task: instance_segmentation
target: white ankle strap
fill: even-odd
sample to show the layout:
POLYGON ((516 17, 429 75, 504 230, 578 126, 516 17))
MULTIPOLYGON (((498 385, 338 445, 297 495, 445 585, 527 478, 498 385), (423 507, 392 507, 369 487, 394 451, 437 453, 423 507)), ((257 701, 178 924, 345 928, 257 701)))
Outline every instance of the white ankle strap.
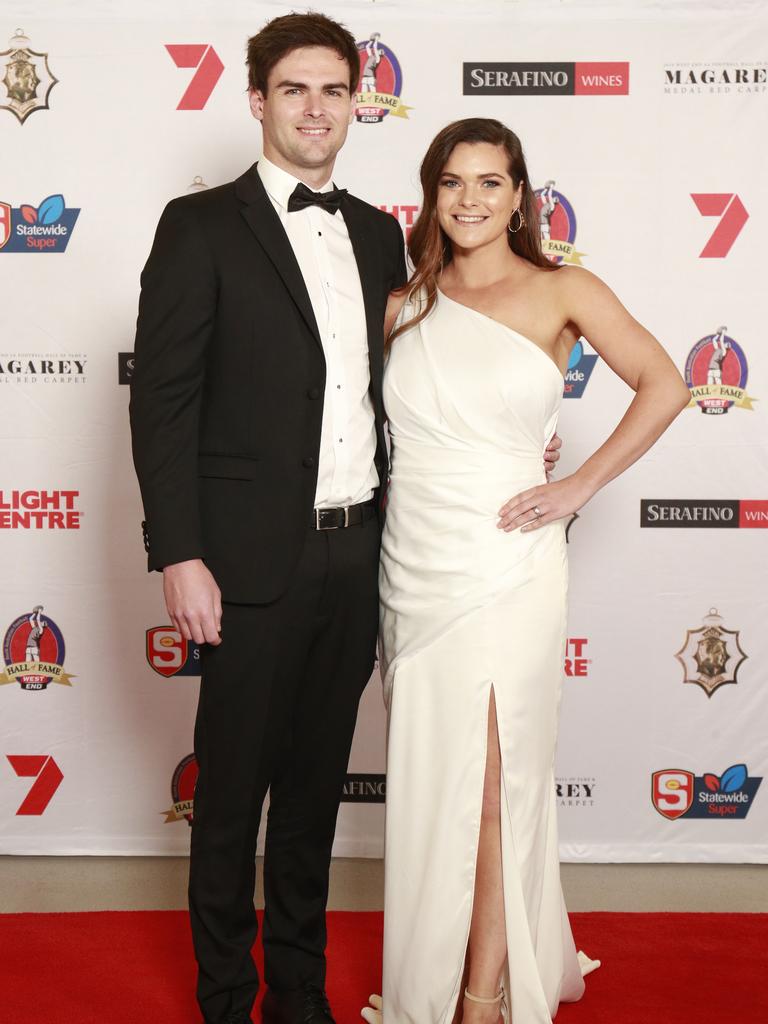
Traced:
POLYGON ((503 996, 503 990, 502 988, 495 997, 480 997, 471 993, 468 988, 465 988, 464 993, 465 998, 475 1003, 491 1005, 499 1002, 503 996))

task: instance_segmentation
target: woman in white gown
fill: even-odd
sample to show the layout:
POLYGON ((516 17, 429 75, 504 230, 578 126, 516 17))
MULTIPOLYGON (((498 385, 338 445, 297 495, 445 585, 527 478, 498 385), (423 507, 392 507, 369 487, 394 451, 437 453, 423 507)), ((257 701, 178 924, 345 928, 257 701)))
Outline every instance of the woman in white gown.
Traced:
POLYGON ((383 1024, 496 1024, 501 1016, 515 1024, 549 1024, 560 1001, 580 998, 589 961, 575 950, 560 887, 553 766, 566 632, 567 567, 563 520, 646 451, 689 400, 685 384, 659 343, 633 319, 606 286, 586 270, 555 267, 541 254, 537 211, 518 138, 496 120, 470 119, 451 124, 434 139, 422 163, 423 208, 409 241, 415 273, 404 291, 389 298, 387 329, 391 343, 383 390, 392 443, 392 466, 381 558, 381 661, 388 718, 383 995, 383 1024), (555 429, 569 352, 582 333, 636 394, 616 431, 577 472, 548 484, 541 456, 555 429))

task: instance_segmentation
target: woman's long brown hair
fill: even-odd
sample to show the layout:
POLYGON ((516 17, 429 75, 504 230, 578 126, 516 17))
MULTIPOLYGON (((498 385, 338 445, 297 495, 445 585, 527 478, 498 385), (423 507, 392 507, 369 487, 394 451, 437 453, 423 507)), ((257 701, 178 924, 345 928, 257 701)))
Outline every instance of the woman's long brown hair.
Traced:
POLYGON ((515 187, 523 184, 521 207, 524 223, 517 233, 508 232, 508 242, 512 251, 541 269, 554 270, 559 268, 542 254, 537 202, 531 186, 520 140, 511 130, 495 119, 469 118, 450 123, 433 139, 421 164, 420 175, 423 194, 423 206, 410 234, 409 253, 415 271, 405 287, 409 300, 423 289, 426 293, 426 301, 417 315, 399 324, 389 335, 388 346, 400 334, 425 319, 435 305, 437 294, 437 278, 452 259, 451 241, 439 225, 437 214, 437 196, 440 178, 454 148, 461 143, 486 143, 504 148, 508 157, 508 169, 515 187))

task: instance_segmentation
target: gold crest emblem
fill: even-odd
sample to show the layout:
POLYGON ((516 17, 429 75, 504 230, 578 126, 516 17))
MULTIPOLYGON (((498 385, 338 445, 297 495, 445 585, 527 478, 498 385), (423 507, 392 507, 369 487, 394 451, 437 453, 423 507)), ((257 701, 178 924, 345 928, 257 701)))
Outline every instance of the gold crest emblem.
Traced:
POLYGON ((704 617, 702 626, 693 630, 687 630, 685 643, 675 656, 683 667, 685 683, 693 683, 701 687, 710 698, 721 685, 737 683, 738 669, 747 657, 739 642, 739 631, 724 628, 722 619, 716 608, 711 608, 709 614, 704 617))
POLYGON ((21 29, 17 29, 9 44, 11 48, 0 53, 0 72, 3 76, 0 80, 0 84, 5 90, 5 97, 0 89, 0 109, 10 110, 22 125, 30 114, 40 109, 48 109, 48 98, 51 90, 58 80, 52 73, 48 64, 48 54, 35 51, 30 48, 30 41, 21 29))

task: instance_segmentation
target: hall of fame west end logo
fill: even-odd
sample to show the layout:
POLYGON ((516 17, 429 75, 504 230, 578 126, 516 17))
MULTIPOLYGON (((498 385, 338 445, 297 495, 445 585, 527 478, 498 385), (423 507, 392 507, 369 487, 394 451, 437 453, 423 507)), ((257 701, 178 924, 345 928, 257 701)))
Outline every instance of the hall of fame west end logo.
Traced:
POLYGON ((748 365, 746 355, 740 344, 729 333, 726 325, 720 325, 715 332, 699 339, 688 354, 684 371, 685 380, 691 394, 688 408, 699 408, 705 415, 725 415, 733 407, 753 410, 754 397, 747 394, 748 365))
POLYGON ((548 179, 543 187, 535 190, 538 210, 542 252, 547 258, 556 263, 566 263, 581 266, 584 253, 575 248, 577 225, 575 212, 571 203, 565 195, 555 188, 555 179, 548 179))
POLYGON ((413 108, 404 104, 401 98, 403 76, 400 64, 392 49, 381 42, 381 33, 374 31, 368 39, 356 43, 360 58, 360 81, 357 94, 355 116, 360 123, 379 124, 390 114, 400 118, 408 118, 408 111, 413 108))
POLYGON ((43 605, 37 605, 32 610, 17 617, 7 629, 3 643, 3 656, 6 669, 0 673, 0 685, 18 683, 22 690, 33 691, 45 690, 51 682, 71 687, 72 675, 64 671, 65 646, 63 634, 55 622, 48 616, 43 616, 43 605))
POLYGON ((199 771, 197 761, 194 753, 190 753, 179 762, 174 771, 171 782, 171 793, 173 802, 170 808, 161 812, 165 817, 165 824, 186 820, 191 827, 193 821, 194 807, 194 795, 199 771))

